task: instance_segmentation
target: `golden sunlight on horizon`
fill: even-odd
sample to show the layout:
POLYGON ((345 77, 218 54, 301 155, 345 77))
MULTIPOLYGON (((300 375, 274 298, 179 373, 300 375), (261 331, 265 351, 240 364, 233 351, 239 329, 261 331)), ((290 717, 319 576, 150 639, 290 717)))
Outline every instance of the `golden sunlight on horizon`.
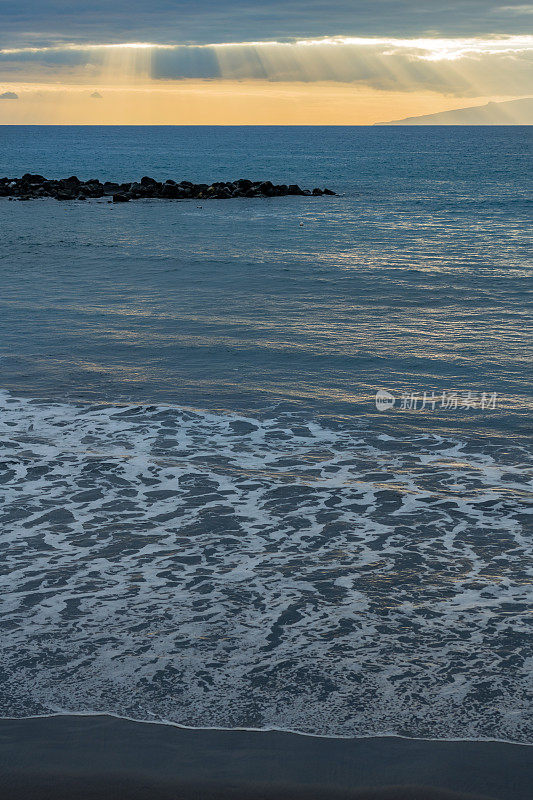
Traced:
POLYGON ((236 124, 291 124, 366 125, 503 101, 522 97, 524 63, 516 64, 516 53, 523 59, 533 48, 533 36, 517 36, 486 39, 414 39, 333 37, 329 39, 187 45, 156 45, 145 42, 83 45, 63 44, 52 47, 0 49, 0 56, 10 80, 0 83, 0 124, 236 124))
POLYGON ((180 81, 155 89, 152 84, 144 86, 104 86, 97 84, 94 89, 77 85, 63 86, 13 84, 6 88, 18 95, 19 101, 5 101, 0 104, 0 124, 169 125, 261 125, 278 124, 301 125, 368 125, 421 114, 427 114, 484 104, 509 98, 486 96, 463 98, 447 97, 435 92, 413 92, 379 91, 330 82, 300 83, 287 83, 263 81, 180 81))

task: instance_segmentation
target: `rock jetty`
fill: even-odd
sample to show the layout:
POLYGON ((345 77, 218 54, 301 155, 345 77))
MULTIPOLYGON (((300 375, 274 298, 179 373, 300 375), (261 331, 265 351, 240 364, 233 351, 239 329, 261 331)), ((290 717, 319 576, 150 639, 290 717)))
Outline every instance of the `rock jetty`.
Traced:
POLYGON ((20 178, 0 178, 0 196, 26 200, 51 197, 62 201, 109 197, 110 202, 125 202, 138 199, 192 199, 196 200, 267 197, 336 195, 331 189, 315 188, 311 190, 302 189, 297 184, 287 185, 275 185, 269 181, 253 181, 246 179, 240 179, 233 182, 215 182, 211 184, 195 184, 189 181, 177 182, 171 179, 161 182, 147 176, 142 177, 140 181, 131 183, 101 182, 97 179, 82 181, 75 176, 57 180, 49 180, 41 175, 28 173, 20 178))

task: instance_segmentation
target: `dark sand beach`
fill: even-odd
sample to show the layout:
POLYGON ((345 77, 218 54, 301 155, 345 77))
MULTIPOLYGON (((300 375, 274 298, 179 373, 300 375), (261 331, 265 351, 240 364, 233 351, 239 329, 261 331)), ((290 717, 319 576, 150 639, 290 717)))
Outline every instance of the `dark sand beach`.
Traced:
POLYGON ((532 748, 496 742, 443 742, 394 738, 332 739, 277 732, 194 730, 165 725, 134 722, 103 716, 70 716, 0 721, 0 797, 4 800, 27 798, 38 800, 85 800, 129 798, 137 800, 164 800, 172 798, 240 799, 267 800, 286 797, 373 800, 451 800, 461 798, 492 798, 496 800, 529 800, 533 783, 532 748))

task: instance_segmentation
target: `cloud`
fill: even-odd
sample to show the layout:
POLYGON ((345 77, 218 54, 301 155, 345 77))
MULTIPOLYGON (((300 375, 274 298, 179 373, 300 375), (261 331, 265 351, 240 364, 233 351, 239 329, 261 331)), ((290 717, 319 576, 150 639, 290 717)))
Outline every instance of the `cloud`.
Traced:
POLYGON ((85 0, 82 4, 67 0, 0 0, 0 46, 55 44, 68 41, 80 43, 142 41, 201 44, 211 42, 269 39, 306 38, 328 35, 376 36, 385 35, 407 38, 424 34, 456 37, 520 32, 527 29, 530 4, 490 0, 429 0, 338 0, 271 0, 204 0, 200 3, 187 0, 114 0, 85 0))
POLYGON ((97 91, 95 91, 90 94, 91 98, 100 99, 103 97, 101 93, 97 91))
POLYGON ((273 82, 340 82, 381 90, 432 91, 459 96, 520 96, 526 93, 531 74, 532 37, 522 36, 531 20, 531 3, 524 0, 450 0, 443 7, 442 0, 335 0, 241 0, 150 0, 85 0, 84 4, 63 0, 0 0, 0 78, 5 86, 17 88, 24 82, 78 84, 88 89, 97 84, 103 87, 189 80, 263 80, 273 82), (138 47, 143 42, 153 46, 138 47))
POLYGON ((499 7, 498 11, 515 15, 516 14, 520 15, 527 14, 533 14, 533 5, 521 4, 523 5, 515 5, 503 6, 499 7))
POLYGON ((283 42, 275 41, 187 45, 129 43, 117 46, 103 45, 80 46, 72 43, 52 47, 12 48, 0 50, 0 72, 16 74, 21 81, 99 84, 104 87, 116 86, 155 85, 170 81, 199 80, 293 82, 309 83, 320 82, 348 83, 380 90, 413 91, 432 91, 459 96, 522 96, 533 81, 533 36, 522 35, 493 38, 429 38, 403 39, 391 37, 334 37, 283 42))
POLYGON ((0 100, 15 100, 19 99, 18 95, 14 92, 10 91, 6 91, 6 92, 0 94, 0 100))

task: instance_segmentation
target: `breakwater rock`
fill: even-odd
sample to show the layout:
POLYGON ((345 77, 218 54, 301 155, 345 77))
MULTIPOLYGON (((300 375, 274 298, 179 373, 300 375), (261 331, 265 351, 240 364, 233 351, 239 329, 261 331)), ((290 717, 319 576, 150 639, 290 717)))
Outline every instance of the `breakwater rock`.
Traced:
POLYGON ((101 182, 97 179, 82 181, 75 176, 57 180, 50 180, 41 175, 28 173, 20 178, 0 178, 0 197, 9 197, 28 200, 49 197, 64 201, 107 197, 114 202, 127 202, 131 200, 146 198, 157 199, 228 199, 240 197, 252 198, 259 197, 305 196, 336 195, 332 190, 317 188, 310 190, 302 189, 297 184, 287 185, 275 185, 269 181, 253 181, 246 179, 239 179, 233 182, 215 182, 211 184, 195 184, 189 181, 176 182, 172 180, 160 182, 145 175, 139 182, 122 183, 110 182, 101 182))

